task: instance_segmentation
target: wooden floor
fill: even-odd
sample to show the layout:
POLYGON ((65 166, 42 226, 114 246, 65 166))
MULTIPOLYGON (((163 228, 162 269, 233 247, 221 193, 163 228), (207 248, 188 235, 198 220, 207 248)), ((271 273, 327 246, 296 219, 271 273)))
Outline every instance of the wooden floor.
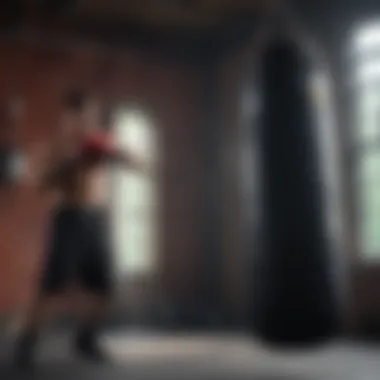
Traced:
POLYGON ((5 340, 1 350, 0 380, 19 380, 23 379, 46 380, 76 380, 81 378, 91 380, 146 380, 150 379, 181 380, 193 379, 200 380, 241 380, 245 379, 258 380, 380 380, 380 349, 359 344, 336 342, 322 349, 305 352, 272 352, 254 343, 249 337, 233 335, 195 335, 190 334, 174 335, 145 334, 127 333, 120 331, 104 336, 104 343, 112 354, 114 360, 113 364, 99 366, 83 363, 70 356, 68 337, 47 337, 41 347, 38 365, 33 373, 20 373, 11 367, 9 357, 11 350, 10 342, 5 340))

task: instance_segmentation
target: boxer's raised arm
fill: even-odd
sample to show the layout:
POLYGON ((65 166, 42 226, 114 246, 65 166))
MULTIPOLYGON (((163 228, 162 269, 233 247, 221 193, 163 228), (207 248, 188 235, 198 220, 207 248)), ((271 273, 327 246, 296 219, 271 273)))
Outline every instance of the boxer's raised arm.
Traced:
POLYGON ((111 135, 105 134, 92 134, 85 139, 84 146, 84 150, 90 152, 99 152, 100 156, 102 156, 113 163, 118 164, 123 166, 127 169, 129 169, 148 174, 149 170, 149 165, 145 162, 135 154, 133 154, 130 150, 118 147, 111 135))
POLYGON ((115 149, 111 155, 111 159, 116 162, 126 167, 126 169, 131 169, 145 174, 149 174, 150 170, 148 163, 144 161, 136 155, 129 151, 125 149, 115 149))

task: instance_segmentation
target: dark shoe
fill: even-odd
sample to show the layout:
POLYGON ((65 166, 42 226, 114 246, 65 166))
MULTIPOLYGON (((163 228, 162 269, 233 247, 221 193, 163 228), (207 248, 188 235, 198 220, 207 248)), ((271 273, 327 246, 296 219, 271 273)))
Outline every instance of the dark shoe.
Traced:
POLYGON ((78 356, 82 357, 83 359, 98 363, 109 362, 108 357, 95 338, 86 336, 79 336, 75 342, 75 350, 78 356))
POLYGON ((36 335, 31 333, 26 333, 19 337, 16 343, 16 347, 14 357, 14 365, 18 368, 27 370, 32 368, 34 364, 34 359, 36 339, 36 335))

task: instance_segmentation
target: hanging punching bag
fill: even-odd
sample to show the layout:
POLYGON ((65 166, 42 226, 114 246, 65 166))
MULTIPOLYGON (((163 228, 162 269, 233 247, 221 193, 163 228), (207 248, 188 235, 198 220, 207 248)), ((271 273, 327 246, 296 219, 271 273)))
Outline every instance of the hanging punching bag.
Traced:
POLYGON ((251 326, 255 334, 266 342, 286 345, 319 342, 330 337, 338 331, 342 323, 343 309, 341 246, 339 199, 339 177, 335 160, 334 131, 328 103, 325 108, 322 103, 327 100, 328 90, 318 65, 300 45, 290 37, 277 37, 268 43, 262 54, 257 85, 260 102, 259 117, 250 122, 255 149, 255 172, 258 187, 256 222, 252 224, 250 236, 254 236, 255 243, 250 244, 251 266, 251 326))

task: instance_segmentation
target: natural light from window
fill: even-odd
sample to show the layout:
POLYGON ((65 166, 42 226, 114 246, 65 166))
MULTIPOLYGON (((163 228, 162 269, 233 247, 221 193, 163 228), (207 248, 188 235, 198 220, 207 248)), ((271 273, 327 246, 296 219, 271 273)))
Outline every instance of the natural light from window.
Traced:
POLYGON ((354 62, 353 68, 354 84, 356 121, 354 131, 354 151, 356 155, 357 171, 358 206, 360 242, 360 249, 365 260, 380 260, 380 254, 380 21, 376 23, 369 23, 358 29, 352 40, 353 46, 352 50, 354 62))
MULTIPOLYGON (((157 225, 156 221, 157 201, 157 184, 155 175, 149 177, 135 172, 116 169, 112 175, 112 188, 111 195, 114 238, 116 255, 117 269, 119 275, 132 277, 150 274, 155 268, 157 252, 157 225)), ((145 160, 153 163, 157 162, 157 142, 156 133, 150 117, 140 110, 127 108, 121 110, 116 116, 116 121, 114 125, 114 133, 119 144, 137 154, 145 160)))

